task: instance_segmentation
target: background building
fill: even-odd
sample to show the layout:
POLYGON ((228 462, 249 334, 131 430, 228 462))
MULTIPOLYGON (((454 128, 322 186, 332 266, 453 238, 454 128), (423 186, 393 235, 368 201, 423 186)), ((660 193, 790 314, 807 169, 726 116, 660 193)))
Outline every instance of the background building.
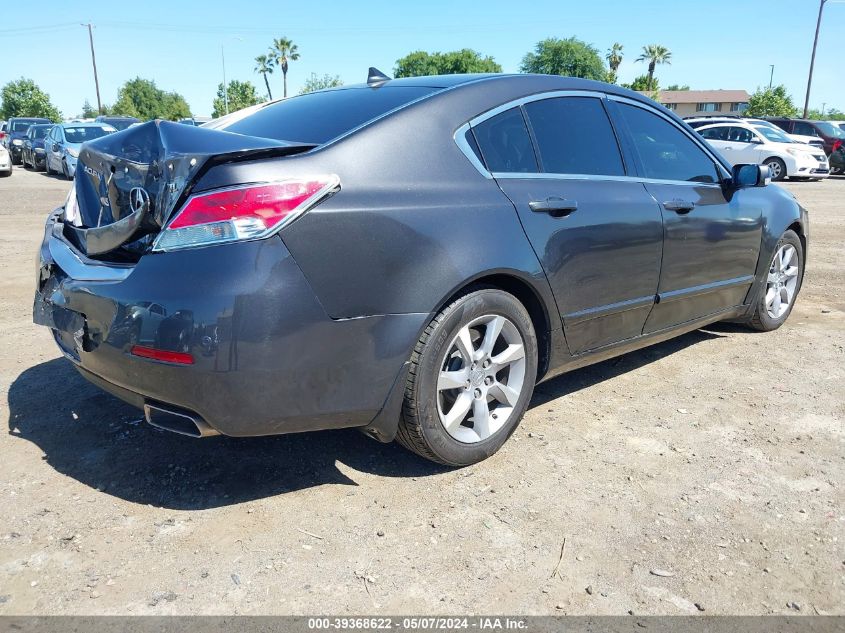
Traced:
MULTIPOLYGON (((676 91, 660 90, 658 94, 658 101, 679 116, 728 114, 741 115, 747 108, 750 95, 744 90, 682 90, 676 91)), ((652 97, 654 93, 646 92, 641 92, 647 96, 652 97)))

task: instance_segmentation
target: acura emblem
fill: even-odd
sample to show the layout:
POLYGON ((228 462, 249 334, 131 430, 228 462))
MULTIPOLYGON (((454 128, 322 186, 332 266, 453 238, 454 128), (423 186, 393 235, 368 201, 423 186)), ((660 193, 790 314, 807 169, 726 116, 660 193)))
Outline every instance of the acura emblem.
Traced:
POLYGON ((150 197, 146 190, 140 187, 133 187, 130 192, 130 208, 133 213, 145 212, 149 209, 150 203, 150 197))

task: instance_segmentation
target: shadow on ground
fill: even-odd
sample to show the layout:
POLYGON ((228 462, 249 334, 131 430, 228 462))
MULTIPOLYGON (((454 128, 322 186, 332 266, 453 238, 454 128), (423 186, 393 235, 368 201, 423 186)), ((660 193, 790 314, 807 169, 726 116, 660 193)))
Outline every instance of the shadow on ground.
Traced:
MULTIPOLYGON (((85 484, 128 501, 182 510, 203 509, 245 502, 324 484, 358 485, 337 468, 338 461, 357 471, 387 477, 424 477, 448 470, 420 458, 394 444, 381 444, 352 429, 260 438, 238 438, 216 437, 198 440, 154 429, 141 421, 141 412, 92 386, 80 376, 66 359, 54 359, 25 370, 12 384, 9 391, 9 434, 35 443, 44 453, 44 459, 56 470, 85 484)), ((531 406, 538 406, 645 365, 701 341, 720 335, 698 330, 679 338, 562 376, 539 385, 531 406)))

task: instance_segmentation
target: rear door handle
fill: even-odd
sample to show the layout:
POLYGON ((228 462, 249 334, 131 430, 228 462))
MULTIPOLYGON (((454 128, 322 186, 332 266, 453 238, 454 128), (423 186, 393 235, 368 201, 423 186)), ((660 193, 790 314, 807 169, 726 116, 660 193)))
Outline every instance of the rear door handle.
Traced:
POLYGON ((679 214, 686 214, 695 208, 695 202, 678 199, 674 199, 669 201, 664 202, 663 205, 666 210, 674 211, 679 214))
POLYGON ((559 218, 567 216, 578 209, 578 205, 577 201, 554 197, 550 197, 542 201, 530 201, 529 206, 532 211, 547 213, 553 217, 559 218))

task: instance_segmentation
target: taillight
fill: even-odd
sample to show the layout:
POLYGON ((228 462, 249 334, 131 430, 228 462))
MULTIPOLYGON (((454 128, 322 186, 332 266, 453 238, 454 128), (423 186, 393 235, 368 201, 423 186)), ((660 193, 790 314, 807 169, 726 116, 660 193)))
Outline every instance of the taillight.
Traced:
POLYGON ((836 152, 842 145, 843 144, 841 140, 834 140, 832 148, 832 152, 836 152))
POLYGON ((156 251, 166 251, 205 245, 264 238, 275 233, 339 187, 339 178, 333 175, 281 181, 217 190, 192 196, 158 236, 152 249, 156 251))

